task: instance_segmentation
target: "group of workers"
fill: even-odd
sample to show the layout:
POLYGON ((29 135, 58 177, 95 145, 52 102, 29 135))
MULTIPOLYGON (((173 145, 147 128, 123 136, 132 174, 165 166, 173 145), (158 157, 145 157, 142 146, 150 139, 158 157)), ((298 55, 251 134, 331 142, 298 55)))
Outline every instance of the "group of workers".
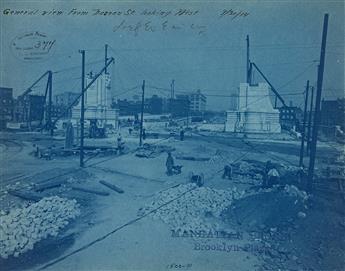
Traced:
MULTIPOLYGON (((271 161, 267 161, 263 173, 263 181, 262 186, 265 188, 269 188, 275 185, 279 184, 280 175, 278 171, 271 161)), ((181 173, 182 165, 175 165, 173 156, 171 152, 168 152, 168 154, 165 165, 166 165, 166 175, 170 176, 181 173)), ((228 164, 224 166, 222 178, 231 180, 233 175, 233 168, 231 164, 228 164)), ((117 143, 118 149, 120 154, 122 154, 124 149, 124 143, 122 139, 120 132, 117 139, 117 143)), ((193 174, 190 178, 193 183, 193 180, 197 180, 196 182, 200 187, 203 183, 203 178, 201 175, 193 174)), ((184 131, 181 127, 180 134, 180 140, 183 141, 184 139, 184 131)), ((146 132, 144 128, 142 132, 144 141, 146 138, 146 132)))
MULTIPOLYGON (((262 187, 265 188, 270 188, 274 186, 274 185, 278 185, 280 181, 280 176, 278 171, 271 161, 267 161, 263 173, 263 180, 262 187)), ((168 155, 166 161, 166 169, 167 169, 166 173, 169 177, 170 176, 174 174, 180 174, 182 166, 175 166, 173 157, 172 156, 171 152, 168 152, 168 155)), ((223 173, 222 178, 231 180, 232 179, 233 171, 232 165, 225 165, 223 171, 223 173)), ((203 183, 203 176, 195 174, 192 174, 190 177, 191 182, 197 183, 200 187, 203 183)))

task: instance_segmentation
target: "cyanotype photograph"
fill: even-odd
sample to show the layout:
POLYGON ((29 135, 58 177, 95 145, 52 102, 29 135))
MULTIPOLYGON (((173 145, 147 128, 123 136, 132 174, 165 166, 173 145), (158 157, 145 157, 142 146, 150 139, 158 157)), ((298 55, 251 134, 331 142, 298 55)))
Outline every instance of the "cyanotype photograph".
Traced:
POLYGON ((345 271, 345 115, 344 76, 345 26, 344 0, 311 0, 176 1, 130 0, 87 1, 0 0, 0 269, 4 271, 36 270, 61 271, 165 271, 243 271, 345 271))

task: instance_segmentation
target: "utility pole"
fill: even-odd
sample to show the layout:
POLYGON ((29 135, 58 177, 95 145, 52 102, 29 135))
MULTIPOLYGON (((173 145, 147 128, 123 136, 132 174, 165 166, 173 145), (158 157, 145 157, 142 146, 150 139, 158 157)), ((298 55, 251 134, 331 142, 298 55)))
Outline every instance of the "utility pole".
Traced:
POLYGON ((80 125, 81 129, 80 136, 80 167, 84 167, 84 112, 84 94, 85 74, 85 50, 81 50, 79 51, 82 55, 82 74, 81 93, 81 114, 80 125))
POLYGON ((49 85, 48 94, 48 129, 50 129, 50 135, 53 136, 54 129, 52 121, 52 87, 52 71, 49 71, 48 76, 48 87, 49 85))
POLYGON ((316 154, 318 132, 320 121, 320 106, 322 90, 323 76, 324 70, 325 56, 327 36, 328 24, 328 19, 329 15, 325 13, 324 18, 323 27, 322 40, 320 58, 320 62, 318 70, 317 87, 314 118, 314 123, 313 127, 310 154, 308 174, 308 183, 307 187, 308 191, 311 191, 313 182, 314 170, 316 154))
POLYGON ((145 87, 145 80, 143 80, 142 89, 142 97, 141 112, 140 129, 140 137, 139 146, 142 146, 142 142, 143 130, 143 119, 144 107, 144 103, 145 87))
MULTIPOLYGON (((108 44, 105 44, 105 65, 104 63, 105 67, 107 67, 107 63, 108 57, 107 58, 108 48, 108 44)), ((107 68, 105 68, 105 74, 107 74, 107 68)))
POLYGON ((314 88, 312 85, 311 90, 311 94, 310 109, 308 119, 308 125, 307 142, 307 153, 309 156, 310 149, 310 145, 311 129, 311 124, 313 109, 313 100, 314 92, 314 88))
POLYGON ((187 115, 187 128, 189 128, 189 124, 190 112, 190 104, 188 104, 187 115))
POLYGON ((173 79, 171 83, 171 99, 174 99, 174 95, 175 85, 175 80, 173 79))
POLYGON ((246 81, 250 86, 251 82, 251 69, 250 56, 250 52, 249 35, 246 36, 247 50, 247 54, 246 58, 247 56, 246 67, 246 81))
POLYGON ((305 129, 307 117, 308 98, 309 94, 309 80, 307 81, 306 90, 305 98, 304 111, 303 119, 302 136, 301 143, 300 154, 299 167, 302 167, 303 165, 304 148, 305 134, 305 129))

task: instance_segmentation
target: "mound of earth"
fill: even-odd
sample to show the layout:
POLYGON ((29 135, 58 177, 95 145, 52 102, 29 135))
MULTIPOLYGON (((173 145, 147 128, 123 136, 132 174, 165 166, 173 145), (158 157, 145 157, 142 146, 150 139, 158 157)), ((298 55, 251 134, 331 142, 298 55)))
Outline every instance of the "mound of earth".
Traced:
POLYGON ((230 224, 241 226, 242 229, 249 231, 254 231, 258 229, 262 229, 267 227, 274 228, 288 224, 304 214, 306 207, 303 199, 289 194, 284 190, 280 191, 276 190, 256 194, 240 199, 233 203, 231 207, 227 208, 222 214, 223 219, 230 224))
POLYGON ((221 216, 224 222, 241 231, 246 231, 252 235, 254 241, 262 250, 253 252, 263 260, 263 264, 259 270, 345 270, 345 225, 344 220, 345 214, 342 200, 333 196, 315 194, 306 201, 303 192, 292 186, 288 186, 291 188, 282 190, 273 189, 267 192, 261 192, 236 200, 232 205, 222 212, 221 216))

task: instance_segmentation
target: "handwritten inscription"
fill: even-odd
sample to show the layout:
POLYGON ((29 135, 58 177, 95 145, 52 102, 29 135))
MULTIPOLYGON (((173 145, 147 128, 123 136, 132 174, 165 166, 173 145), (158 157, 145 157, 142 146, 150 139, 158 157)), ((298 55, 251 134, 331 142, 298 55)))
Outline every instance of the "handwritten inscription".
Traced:
MULTIPOLYGON (((168 9, 164 10, 160 9, 146 9, 139 10, 130 8, 121 10, 109 10, 98 8, 90 9, 83 9, 73 8, 68 10, 56 9, 47 10, 35 9, 14 9, 6 8, 1 11, 2 15, 11 16, 68 16, 72 17, 83 16, 99 16, 103 17, 116 16, 134 16, 157 17, 161 18, 174 17, 194 17, 202 15, 201 11, 197 9, 182 8, 174 9, 168 9)), ((241 10, 231 9, 224 9, 215 14, 221 18, 230 17, 232 20, 238 18, 249 16, 249 12, 241 10)))
POLYGON ((135 23, 129 23, 125 20, 122 20, 121 22, 113 27, 113 32, 127 32, 133 34, 134 36, 138 36, 140 32, 148 32, 152 33, 162 31, 176 31, 191 30, 200 35, 204 34, 208 28, 204 25, 200 25, 192 23, 190 24, 180 23, 178 24, 169 22, 167 20, 160 23, 155 23, 151 21, 139 21, 135 23))
POLYGON ((233 20, 237 18, 243 17, 247 17, 249 14, 249 12, 243 11, 242 10, 238 11, 231 9, 225 9, 221 12, 220 17, 221 18, 226 17, 230 17, 232 21, 233 20))
MULTIPOLYGON (((172 32, 176 32, 180 33, 187 32, 197 35, 204 35, 208 30, 208 25, 202 21, 205 14, 209 19, 210 13, 205 9, 201 10, 193 8, 172 8, 174 9, 165 8, 161 9, 157 8, 144 8, 132 8, 114 9, 94 8, 90 9, 84 8, 56 9, 44 10, 46 9, 18 9, 4 8, 0 14, 2 16, 19 16, 62 17, 69 17, 74 18, 85 17, 112 18, 116 19, 115 23, 111 22, 112 31, 115 33, 126 33, 134 35, 135 37, 142 33, 172 32)), ((215 19, 231 21, 242 19, 249 16, 249 12, 238 9, 232 8, 215 11, 214 17, 215 19)))
POLYGON ((26 33, 18 36, 12 40, 11 45, 11 49, 15 56, 22 60, 27 61, 36 61, 41 60, 50 56, 51 56, 52 50, 57 40, 49 38, 46 34, 36 31, 32 32, 26 33))

